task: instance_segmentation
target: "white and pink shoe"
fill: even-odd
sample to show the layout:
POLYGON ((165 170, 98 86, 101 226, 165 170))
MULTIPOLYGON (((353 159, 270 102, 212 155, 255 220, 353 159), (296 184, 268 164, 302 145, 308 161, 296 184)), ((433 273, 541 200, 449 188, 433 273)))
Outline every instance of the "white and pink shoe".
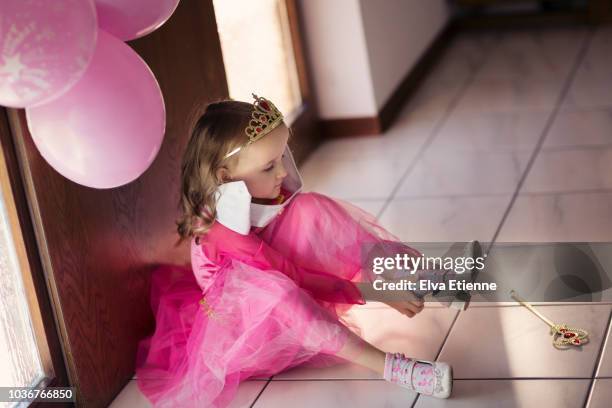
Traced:
POLYGON ((449 364, 443 362, 420 360, 407 357, 401 353, 386 353, 384 373, 384 379, 390 382, 424 395, 431 396, 438 398, 447 398, 451 395, 453 381, 452 368, 449 364))

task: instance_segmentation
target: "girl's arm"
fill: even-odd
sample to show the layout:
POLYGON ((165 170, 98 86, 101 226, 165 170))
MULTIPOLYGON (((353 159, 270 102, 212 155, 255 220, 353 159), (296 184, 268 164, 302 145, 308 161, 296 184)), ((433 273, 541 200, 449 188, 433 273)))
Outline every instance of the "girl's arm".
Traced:
POLYGON ((261 269, 272 269, 280 271, 296 282, 297 285, 307 291, 316 299, 335 303, 366 304, 360 290, 352 281, 340 278, 332 274, 323 271, 302 267, 295 264, 289 259, 269 245, 253 232, 247 235, 242 235, 215 222, 211 236, 215 236, 215 245, 218 257, 226 255, 261 269))

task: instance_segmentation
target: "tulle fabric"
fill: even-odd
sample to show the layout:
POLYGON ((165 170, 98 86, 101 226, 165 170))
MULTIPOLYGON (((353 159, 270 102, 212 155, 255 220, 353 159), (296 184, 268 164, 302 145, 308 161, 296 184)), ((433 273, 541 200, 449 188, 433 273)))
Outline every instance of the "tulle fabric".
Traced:
POLYGON ((152 274, 151 304, 156 322, 155 333, 139 343, 136 364, 137 383, 143 393, 155 407, 225 407, 231 402, 241 381, 251 377, 270 376, 297 365, 325 366, 344 361, 336 355, 357 328, 348 326, 342 315, 356 304, 363 304, 363 299, 356 297, 352 283, 372 281, 375 277, 369 268, 362 268, 363 248, 376 244, 386 253, 406 252, 419 257, 419 252, 402 244, 397 238, 377 224, 373 216, 346 202, 315 193, 301 193, 266 227, 252 230, 251 237, 237 237, 221 226, 211 229, 210 237, 199 246, 192 245, 193 266, 161 265, 152 274), (318 274, 328 276, 334 291, 309 280, 318 274))

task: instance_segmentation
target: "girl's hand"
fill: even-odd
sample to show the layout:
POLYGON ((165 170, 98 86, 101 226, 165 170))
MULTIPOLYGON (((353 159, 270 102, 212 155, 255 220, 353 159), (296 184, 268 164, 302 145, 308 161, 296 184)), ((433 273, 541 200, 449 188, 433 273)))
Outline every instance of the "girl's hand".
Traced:
POLYGON ((422 311, 424 307, 424 300, 416 300, 412 301, 397 301, 383 302, 397 310, 401 313, 411 318, 422 311))

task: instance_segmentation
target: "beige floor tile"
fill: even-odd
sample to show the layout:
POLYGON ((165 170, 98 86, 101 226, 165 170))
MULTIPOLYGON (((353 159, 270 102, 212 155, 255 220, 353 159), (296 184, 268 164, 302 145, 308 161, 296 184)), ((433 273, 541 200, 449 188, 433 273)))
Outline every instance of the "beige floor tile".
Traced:
POLYGON ((261 391, 266 385, 267 381, 249 381, 251 380, 242 382, 239 386, 237 394, 235 398, 229 406, 229 408, 246 408, 251 406, 261 391))
POLYGON ((610 52, 612 41, 612 35, 609 27, 602 27, 597 30, 592 38, 585 56, 578 70, 569 90, 566 100, 564 102, 563 109, 579 107, 584 108, 612 107, 612 94, 610 91, 612 84, 612 55, 610 52))
POLYGON ((612 107, 612 92, 609 91, 612 89, 612 71, 607 70, 601 71, 596 64, 583 64, 579 68, 573 81, 569 89, 562 108, 563 110, 581 108, 593 108, 612 107))
POLYGON ((381 378, 373 371, 361 366, 347 362, 327 367, 315 367, 301 366, 290 369, 277 375, 272 378, 273 381, 288 380, 332 380, 355 379, 369 379, 376 380, 381 378))
POLYGON ((382 380, 347 380, 345 381, 272 381, 255 403, 254 408, 264 408, 287 407, 289 403, 292 408, 309 408, 313 407, 322 408, 350 407, 357 408, 386 407, 410 407, 415 399, 417 394, 406 389, 382 380))
POLYGON ((404 116, 397 119, 392 128, 381 134, 338 138, 325 141, 307 160, 316 162, 321 160, 333 158, 358 160, 387 158, 392 157, 408 160, 413 158, 431 134, 436 123, 435 119, 423 117, 413 117, 404 116))
POLYGON ((602 354, 596 374, 596 377, 608 377, 612 378, 612 324, 608 329, 605 342, 602 350, 602 354))
POLYGON ((521 193, 536 192, 564 192, 587 191, 612 188, 612 146, 608 147, 576 148, 566 150, 540 151, 521 189, 521 193))
POLYGON ((608 109, 563 111, 559 112, 552 126, 543 143, 543 149, 564 147, 612 145, 612 108, 608 109))
MULTIPOLYGON (((603 50, 609 50, 612 45, 612 25, 602 25, 597 28, 591 40, 590 49, 597 48, 603 50)), ((607 56, 612 63, 612 57, 609 53, 607 56)))
POLYGON ((594 380, 593 388, 586 408, 606 408, 610 407, 612 399, 612 378, 605 379, 598 379, 594 380))
POLYGON ((491 194, 513 194, 524 171, 528 162, 530 152, 489 152, 485 153, 474 151, 455 151, 428 149, 419 159, 403 181, 397 192, 396 197, 429 197, 454 196, 469 196, 491 194))
POLYGON ((419 87, 402 108, 398 116, 406 117, 412 120, 419 118, 434 120, 440 119, 447 115, 448 111, 456 102, 456 100, 462 95, 464 83, 454 83, 450 84, 426 79, 419 86, 419 87))
POLYGON ((575 241, 580 242, 587 241, 612 241, 612 192, 586 192, 585 193, 559 194, 533 194, 519 195, 514 203, 497 239, 501 242, 544 242, 575 241))
POLYGON ((482 241, 490 241, 497 227, 510 200, 510 195, 492 196, 453 197, 433 198, 415 198, 395 199, 391 201, 379 219, 382 225, 403 240, 407 242, 448 241, 468 241, 475 239, 482 241))
POLYGON ((142 394, 137 385, 136 380, 130 380, 114 400, 109 407, 112 408, 131 408, 152 407, 151 403, 150 403, 146 397, 142 394))
MULTIPOLYGON (((109 408, 139 408, 152 407, 152 405, 146 397, 141 392, 137 385, 136 380, 131 380, 124 388, 111 404, 109 408)), ((240 384, 236 397, 228 407, 235 408, 249 407, 253 402, 259 393, 264 387, 268 381, 245 381, 240 384)))
POLYGON ((446 149, 456 151, 475 151, 484 153, 495 152, 533 151, 538 140, 544 128, 546 121, 550 114, 550 110, 538 110, 540 111, 516 112, 465 113, 455 112, 449 116, 431 144, 428 150, 436 152, 446 149))
POLYGON ((510 32, 503 33, 499 42, 492 50, 481 70, 478 73, 477 79, 542 79, 547 80, 551 79, 562 80, 567 77, 585 37, 586 32, 585 28, 568 29, 564 28, 558 29, 532 29, 514 30, 510 32))
POLYGON ((517 408, 539 408, 544 407, 573 408, 582 406, 586 398, 590 380, 560 380, 544 379, 542 380, 456 380, 453 385, 453 393, 449 399, 438 399, 419 396, 415 408, 421 408, 517 408))
POLYGON ((406 169, 410 164, 410 159, 400 157, 395 159, 375 158, 359 160, 354 160, 350 158, 340 159, 308 160, 300 170, 304 181, 304 191, 314 191, 334 197, 348 199, 386 199, 400 180, 406 169))
POLYGON ((612 70, 612 55, 609 50, 612 49, 612 29, 609 25, 598 27, 590 42, 588 50, 582 63, 582 65, 593 71, 605 73, 612 70))
POLYGON ((385 204, 386 200, 379 200, 377 199, 371 200, 349 199, 348 202, 364 210, 370 214, 376 217, 385 204))
POLYGON ((494 378, 498 379, 523 377, 536 378, 592 378, 612 305, 568 305, 566 306, 539 306, 538 311, 554 322, 565 323, 571 326, 583 328, 589 332, 590 342, 581 347, 564 350, 559 350, 553 347, 548 326, 534 314, 522 306, 491 308, 480 307, 461 312, 452 329, 438 359, 452 364, 455 378, 462 379, 494 378))
POLYGON ((439 60, 427 75, 426 80, 431 83, 442 83, 450 85, 460 85, 466 83, 480 68, 491 48, 497 44, 498 40, 498 34, 492 32, 486 33, 482 32, 477 34, 475 33, 464 32, 453 38, 444 51, 439 60))
MULTIPOLYGON (((346 317, 350 324, 357 327, 361 337, 370 343, 384 351, 406 353, 406 355, 425 360, 434 360, 450 327, 454 318, 458 312, 454 309, 427 306, 412 319, 385 305, 377 308, 353 308, 346 317)), ((297 367, 275 376, 272 380, 290 379, 380 379, 379 375, 372 371, 350 363, 346 363, 330 367, 321 368, 307 367, 297 367)))
POLYGON ((554 107, 558 100, 562 86, 562 81, 549 79, 517 79, 487 80, 483 79, 472 83, 462 96, 456 109, 462 112, 474 112, 483 113, 488 112, 544 110, 554 107))

